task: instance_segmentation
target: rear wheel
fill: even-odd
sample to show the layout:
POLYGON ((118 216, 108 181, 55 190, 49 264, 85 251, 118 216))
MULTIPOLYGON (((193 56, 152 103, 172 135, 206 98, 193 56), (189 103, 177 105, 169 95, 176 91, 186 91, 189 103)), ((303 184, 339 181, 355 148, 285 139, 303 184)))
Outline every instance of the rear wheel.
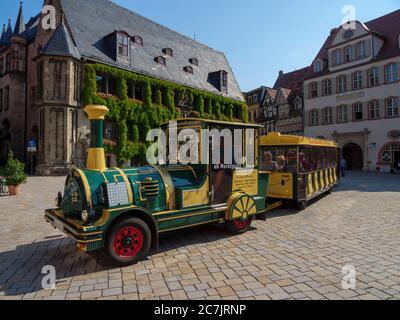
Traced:
POLYGON ((226 227, 229 232, 234 235, 237 235, 242 234, 248 231, 250 227, 252 222, 252 218, 249 218, 245 220, 238 219, 240 220, 228 221, 226 223, 226 227))
POLYGON ((151 245, 151 233, 149 227, 143 220, 136 218, 126 218, 116 223, 111 229, 107 237, 104 250, 103 251, 105 260, 107 264, 122 266, 126 266, 134 264, 143 259, 147 256, 151 245))

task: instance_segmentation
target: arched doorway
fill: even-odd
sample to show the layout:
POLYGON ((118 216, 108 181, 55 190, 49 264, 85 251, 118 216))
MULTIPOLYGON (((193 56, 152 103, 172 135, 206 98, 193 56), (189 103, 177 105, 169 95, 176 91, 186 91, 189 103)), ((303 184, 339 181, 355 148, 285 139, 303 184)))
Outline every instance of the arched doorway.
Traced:
POLYGON ((363 152, 360 146, 354 143, 350 143, 346 145, 345 145, 343 149, 343 156, 345 160, 346 158, 347 164, 347 169, 350 170, 362 170, 364 165, 363 164, 363 152))

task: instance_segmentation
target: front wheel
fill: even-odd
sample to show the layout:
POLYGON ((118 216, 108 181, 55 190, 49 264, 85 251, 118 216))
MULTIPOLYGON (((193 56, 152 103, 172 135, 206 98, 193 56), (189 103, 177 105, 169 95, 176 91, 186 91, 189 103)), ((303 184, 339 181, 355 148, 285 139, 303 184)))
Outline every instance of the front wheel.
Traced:
POLYGON ((143 220, 136 218, 126 218, 116 223, 111 229, 107 237, 104 250, 104 256, 107 263, 108 264, 120 266, 128 266, 134 264, 143 259, 147 256, 151 245, 151 233, 149 227, 143 220))
POLYGON ((240 220, 228 221, 226 223, 226 227, 229 232, 234 235, 237 235, 242 234, 248 231, 250 227, 252 222, 252 218, 249 218, 245 220, 238 219, 240 220))

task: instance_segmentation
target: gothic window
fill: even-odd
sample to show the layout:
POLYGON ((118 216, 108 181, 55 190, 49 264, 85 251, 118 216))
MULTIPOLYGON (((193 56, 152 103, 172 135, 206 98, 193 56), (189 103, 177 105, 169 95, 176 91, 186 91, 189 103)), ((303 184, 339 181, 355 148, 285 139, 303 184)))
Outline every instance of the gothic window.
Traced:
POLYGON ((83 71, 81 65, 77 63, 74 63, 74 100, 76 101, 80 101, 81 97, 81 87, 83 71))
POLYGON ((39 61, 37 65, 37 95, 38 99, 43 99, 43 85, 44 81, 43 76, 44 67, 44 63, 43 61, 39 61))
POLYGON ((45 147, 44 149, 45 133, 45 109, 41 108, 43 109, 40 109, 39 122, 39 126, 40 130, 39 135, 39 148, 42 161, 44 159, 45 147))
POLYGON ((4 57, 0 57, 0 75, 3 75, 5 72, 5 68, 4 70, 5 64, 5 57, 3 56, 4 57))
POLYGON ((73 109, 71 111, 70 109, 71 116, 71 120, 72 124, 71 129, 72 130, 71 135, 72 143, 77 143, 78 139, 78 111, 73 109))
POLYGON ((11 70, 11 54, 9 53, 7 54, 6 55, 6 72, 10 72, 11 70))
POLYGON ((67 78, 66 71, 67 63, 62 60, 58 60, 50 59, 49 64, 50 73, 53 77, 54 81, 49 83, 50 87, 50 97, 49 95, 50 100, 65 100, 67 91, 67 78))
POLYGON ((54 149, 49 151, 53 156, 56 163, 61 164, 64 159, 64 130, 65 126, 64 121, 65 116, 64 109, 60 108, 52 108, 50 113, 51 139, 51 144, 54 149))
POLYGON ((9 99, 10 97, 9 93, 10 95, 10 87, 8 86, 5 87, 4 96, 4 111, 8 111, 9 109, 10 103, 9 99))

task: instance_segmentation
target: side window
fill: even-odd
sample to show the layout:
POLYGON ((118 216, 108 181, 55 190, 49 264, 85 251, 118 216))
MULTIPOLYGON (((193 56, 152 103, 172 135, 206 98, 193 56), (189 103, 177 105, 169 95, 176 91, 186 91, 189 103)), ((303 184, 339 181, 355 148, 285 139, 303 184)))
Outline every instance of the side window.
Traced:
POLYGON ((298 169, 299 173, 306 173, 307 171, 307 165, 308 153, 306 148, 304 147, 303 147, 299 149, 299 153, 298 157, 299 159, 298 165, 298 169))

